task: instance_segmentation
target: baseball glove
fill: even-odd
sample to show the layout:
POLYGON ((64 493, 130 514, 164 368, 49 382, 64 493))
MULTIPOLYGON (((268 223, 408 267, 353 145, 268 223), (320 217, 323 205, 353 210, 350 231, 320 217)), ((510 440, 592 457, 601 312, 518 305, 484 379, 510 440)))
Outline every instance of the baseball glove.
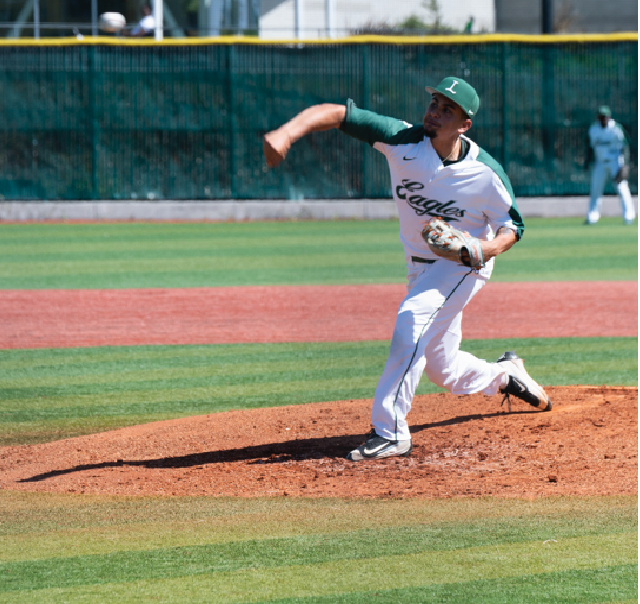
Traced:
POLYGON ((433 253, 443 258, 477 269, 485 266, 484 257, 480 240, 456 229, 440 218, 432 218, 422 232, 422 236, 433 253), (468 261, 462 257, 465 250, 468 254, 468 261))
POLYGON ((623 181, 629 179, 629 167, 625 165, 621 167, 616 175, 615 180, 617 184, 619 184, 623 181))

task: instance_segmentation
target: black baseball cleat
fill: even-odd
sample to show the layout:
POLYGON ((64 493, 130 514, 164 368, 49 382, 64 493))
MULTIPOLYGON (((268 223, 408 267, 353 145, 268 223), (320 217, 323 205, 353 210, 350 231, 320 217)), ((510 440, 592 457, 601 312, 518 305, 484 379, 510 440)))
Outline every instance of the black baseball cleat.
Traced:
POLYGON ((506 397, 502 401, 507 400, 509 404, 509 409, 511 412, 510 394, 543 411, 550 411, 552 408, 552 402, 542 387, 532 379, 525 369, 523 360, 516 355, 514 351, 507 351, 496 361, 504 367, 509 375, 509 381, 508 385, 500 390, 506 397))
POLYGON ((372 430, 367 434, 365 443, 349 453, 346 458, 351 461, 360 461, 366 459, 376 459, 397 456, 408 457, 412 450, 412 440, 390 440, 382 437, 377 434, 373 427, 372 430))

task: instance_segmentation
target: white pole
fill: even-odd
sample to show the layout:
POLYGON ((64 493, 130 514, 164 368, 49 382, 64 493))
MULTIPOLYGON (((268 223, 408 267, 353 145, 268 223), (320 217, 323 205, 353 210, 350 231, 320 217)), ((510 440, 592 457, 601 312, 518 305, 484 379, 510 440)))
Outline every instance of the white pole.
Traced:
POLYGON ((18 38, 24 26, 29 18, 31 14, 34 10, 34 0, 27 0, 24 5, 19 14, 17 19, 14 24, 11 30, 7 36, 9 38, 18 38))
POLYGON ((199 27, 201 31, 200 35, 216 37, 220 35, 223 5, 223 0, 200 0, 199 27))
POLYGON ((248 29, 248 4, 247 0, 238 0, 238 29, 237 33, 244 35, 244 31, 248 29))
POLYGON ((326 34, 328 38, 335 38, 335 11, 334 0, 325 0, 325 20, 326 34))
POLYGON ((98 33, 98 7, 97 0, 92 0, 91 4, 92 24, 92 35, 97 37, 98 33))
POLYGON ((163 0, 153 0, 153 12, 155 28, 155 40, 159 41, 163 40, 163 0))
POLYGON ((302 38, 303 36, 302 30, 303 14, 302 0, 295 0, 295 38, 298 39, 302 38))
POLYGON ((40 13, 39 0, 35 0, 33 11, 34 29, 34 38, 39 40, 40 36, 40 13))

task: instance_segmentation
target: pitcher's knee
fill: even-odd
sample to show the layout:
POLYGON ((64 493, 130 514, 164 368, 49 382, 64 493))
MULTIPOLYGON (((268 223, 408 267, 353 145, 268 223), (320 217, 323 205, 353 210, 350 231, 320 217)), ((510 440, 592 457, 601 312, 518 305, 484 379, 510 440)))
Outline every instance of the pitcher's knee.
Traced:
POLYGON ((455 388, 457 381, 456 377, 449 372, 445 372, 439 373, 431 371, 425 371, 426 375, 432 383, 441 388, 443 388, 451 392, 455 388))
POLYGON ((449 390, 454 386, 457 380, 457 377, 452 369, 452 365, 446 363, 446 360, 437 358, 431 358, 427 360, 425 368, 425 373, 431 382, 437 386, 449 390))

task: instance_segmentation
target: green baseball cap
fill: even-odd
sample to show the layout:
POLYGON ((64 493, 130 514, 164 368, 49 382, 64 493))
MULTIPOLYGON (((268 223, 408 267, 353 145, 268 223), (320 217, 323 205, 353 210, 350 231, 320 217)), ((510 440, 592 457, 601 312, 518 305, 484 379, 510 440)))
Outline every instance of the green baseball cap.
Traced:
POLYGON ((446 97, 458 104, 469 117, 475 116, 479 110, 480 101, 475 89, 461 78, 451 77, 446 77, 434 88, 427 86, 426 91, 432 94, 437 92, 442 94, 446 97))
POLYGON ((598 111, 598 115, 606 116, 607 117, 611 117, 611 111, 608 105, 603 105, 601 106, 600 106, 598 111))

